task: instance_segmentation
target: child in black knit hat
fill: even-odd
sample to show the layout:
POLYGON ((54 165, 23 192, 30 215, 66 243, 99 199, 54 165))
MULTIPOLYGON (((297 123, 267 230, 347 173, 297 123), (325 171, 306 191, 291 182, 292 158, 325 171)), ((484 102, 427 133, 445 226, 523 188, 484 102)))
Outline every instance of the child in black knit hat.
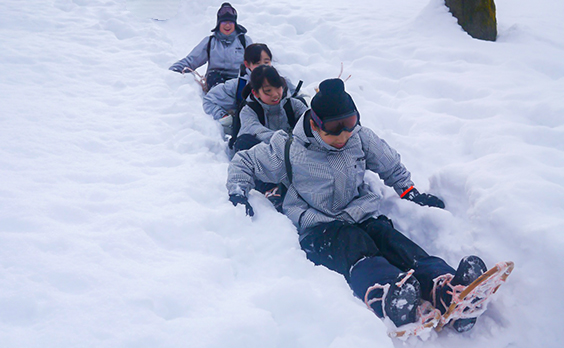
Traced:
POLYGON ((227 80, 238 77, 239 71, 244 59, 244 52, 246 47, 253 43, 251 38, 246 35, 247 29, 237 23, 237 12, 230 3, 226 2, 221 5, 217 13, 217 19, 215 27, 212 30, 213 34, 205 38, 184 58, 172 65, 169 69, 182 74, 192 72, 206 63, 208 63, 207 71, 205 75, 206 85, 204 86, 204 92, 208 91, 214 86, 227 80))
POLYGON ((311 113, 312 127, 319 135, 324 142, 338 149, 343 147, 347 142, 356 126, 360 124, 360 115, 351 97, 344 89, 344 82, 340 79, 330 79, 322 82, 319 87, 319 91, 312 100, 311 105, 311 113))
MULTIPOLYGON (((312 99, 311 106, 297 122, 292 135, 279 131, 272 135, 268 144, 262 143, 236 154, 230 163, 227 184, 229 199, 234 205, 243 204, 248 215, 254 215, 254 211, 248 200, 249 191, 259 182, 280 183, 287 188, 281 211, 297 226, 300 246, 309 260, 343 275, 356 296, 362 299, 375 314, 390 324, 392 333, 401 334, 417 334, 436 325, 451 303, 459 303, 452 289, 464 289, 486 271, 485 263, 477 256, 468 256, 461 261, 456 270, 439 257, 430 255, 418 245, 397 230, 391 220, 379 212, 380 195, 372 191, 364 180, 367 170, 373 171, 402 198, 424 206, 444 208, 444 203, 438 197, 416 191, 410 173, 401 162, 399 154, 371 130, 360 125, 360 115, 352 98, 345 90, 343 81, 339 79, 327 79, 320 84, 319 91, 312 99)), ((468 311, 456 317, 452 316, 445 320, 458 332, 470 330, 481 312, 468 311)))

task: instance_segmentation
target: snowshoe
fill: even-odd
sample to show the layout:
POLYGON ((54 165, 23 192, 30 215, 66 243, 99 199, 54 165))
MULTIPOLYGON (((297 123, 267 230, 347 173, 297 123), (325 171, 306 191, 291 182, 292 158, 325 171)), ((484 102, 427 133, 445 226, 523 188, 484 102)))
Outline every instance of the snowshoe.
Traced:
MULTIPOLYGON (((459 332, 463 332, 472 328, 476 320, 486 309, 491 297, 506 280, 514 268, 514 263, 510 261, 499 263, 489 270, 479 276, 467 286, 459 283, 467 281, 472 278, 457 277, 449 274, 436 278, 434 290, 443 291, 450 296, 440 296, 441 302, 434 305, 440 309, 446 308, 436 329, 438 332, 446 325, 451 323, 452 328, 459 332), (450 297, 450 305, 446 306, 447 301, 443 299, 450 297)), ((482 268, 480 262, 476 263, 477 257, 469 257, 471 265, 464 266, 462 261, 460 267, 470 267, 469 269, 461 271, 460 274, 468 275, 473 272, 478 271, 482 268)))
POLYGON ((382 313, 384 317, 384 321, 388 328, 388 336, 406 339, 411 336, 417 336, 430 331, 438 324, 441 316, 440 312, 432 306, 429 302, 421 300, 420 285, 418 281, 412 276, 413 271, 406 273, 400 273, 394 283, 382 285, 376 284, 368 289, 365 296, 365 302, 368 307, 377 314, 382 313))
MULTIPOLYGON (((433 287, 432 296, 436 308, 438 308, 444 315, 452 301, 452 291, 453 287, 459 285, 466 286, 470 284, 485 272, 487 268, 483 260, 476 256, 469 256, 462 259, 455 273, 454 278, 450 275, 437 278, 433 287)), ((451 322, 451 327, 458 332, 462 332, 470 330, 474 325, 476 321, 476 318, 463 318, 451 322)))

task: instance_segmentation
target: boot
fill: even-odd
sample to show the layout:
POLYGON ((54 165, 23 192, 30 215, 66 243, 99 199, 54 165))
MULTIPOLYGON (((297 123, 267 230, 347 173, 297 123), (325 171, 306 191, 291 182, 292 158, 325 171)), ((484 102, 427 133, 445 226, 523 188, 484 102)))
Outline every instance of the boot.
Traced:
MULTIPOLYGON (((466 286, 470 284, 488 270, 487 269, 485 263, 478 256, 469 256, 462 259, 453 278, 445 276, 440 277, 433 288, 433 296, 434 306, 440 310, 444 314, 450 305, 452 298, 452 288, 458 285, 466 286)), ((478 318, 465 318, 452 321, 451 327, 458 332, 464 332, 470 330, 474 325, 477 319, 478 318)))
POLYGON ((421 296, 420 285, 416 278, 411 276, 413 272, 407 273, 400 273, 394 282, 384 285, 376 284, 368 289, 365 298, 366 304, 380 317, 386 317, 390 319, 396 327, 416 322, 416 316, 420 301, 421 296))

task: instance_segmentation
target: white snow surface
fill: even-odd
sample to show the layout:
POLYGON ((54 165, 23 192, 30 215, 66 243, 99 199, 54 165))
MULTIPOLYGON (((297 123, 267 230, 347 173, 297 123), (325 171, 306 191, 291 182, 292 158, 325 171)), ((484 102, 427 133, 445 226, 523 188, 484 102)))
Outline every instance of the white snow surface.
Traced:
POLYGON ((222 1, 162 0, 2 0, 0 10, 0 347, 147 347, 236 348, 493 347, 560 347, 564 285, 560 274, 564 260, 564 2, 551 0, 497 0, 498 42, 474 40, 462 31, 441 0, 368 1, 310 0, 232 2, 253 41, 267 43, 275 56, 274 65, 293 81, 304 80, 304 90, 311 95, 321 80, 338 76, 342 62, 348 89, 361 113, 362 125, 369 127, 397 149, 420 191, 432 193, 446 200, 446 210, 423 207, 401 199, 374 176, 367 177, 386 197, 381 207, 398 228, 432 254, 441 256, 454 267, 465 255, 478 254, 490 265, 512 259, 517 267, 472 330, 461 335, 446 329, 425 341, 413 338, 404 343, 387 337, 385 324, 356 299, 341 276, 309 262, 299 247, 295 226, 255 192, 250 199, 257 215, 251 220, 240 206, 232 207, 225 188, 228 160, 220 125, 202 111, 200 88, 191 76, 183 77, 166 69, 185 55, 215 26, 216 12, 222 1))

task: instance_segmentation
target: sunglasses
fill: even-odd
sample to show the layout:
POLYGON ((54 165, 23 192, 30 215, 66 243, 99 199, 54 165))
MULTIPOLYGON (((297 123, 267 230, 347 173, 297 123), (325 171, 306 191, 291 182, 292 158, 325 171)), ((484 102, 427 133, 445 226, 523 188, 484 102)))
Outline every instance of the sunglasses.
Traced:
POLYGON ((314 121, 317 125, 320 128, 326 133, 330 135, 336 136, 340 135, 343 131, 352 132, 356 127, 359 123, 359 114, 356 110, 350 113, 345 114, 338 117, 338 118, 323 122, 315 113, 311 108, 311 116, 314 121))
POLYGON ((222 16, 228 14, 234 16, 238 15, 237 14, 237 12, 233 7, 227 6, 225 6, 221 8, 220 9, 218 12, 218 16, 222 16))

